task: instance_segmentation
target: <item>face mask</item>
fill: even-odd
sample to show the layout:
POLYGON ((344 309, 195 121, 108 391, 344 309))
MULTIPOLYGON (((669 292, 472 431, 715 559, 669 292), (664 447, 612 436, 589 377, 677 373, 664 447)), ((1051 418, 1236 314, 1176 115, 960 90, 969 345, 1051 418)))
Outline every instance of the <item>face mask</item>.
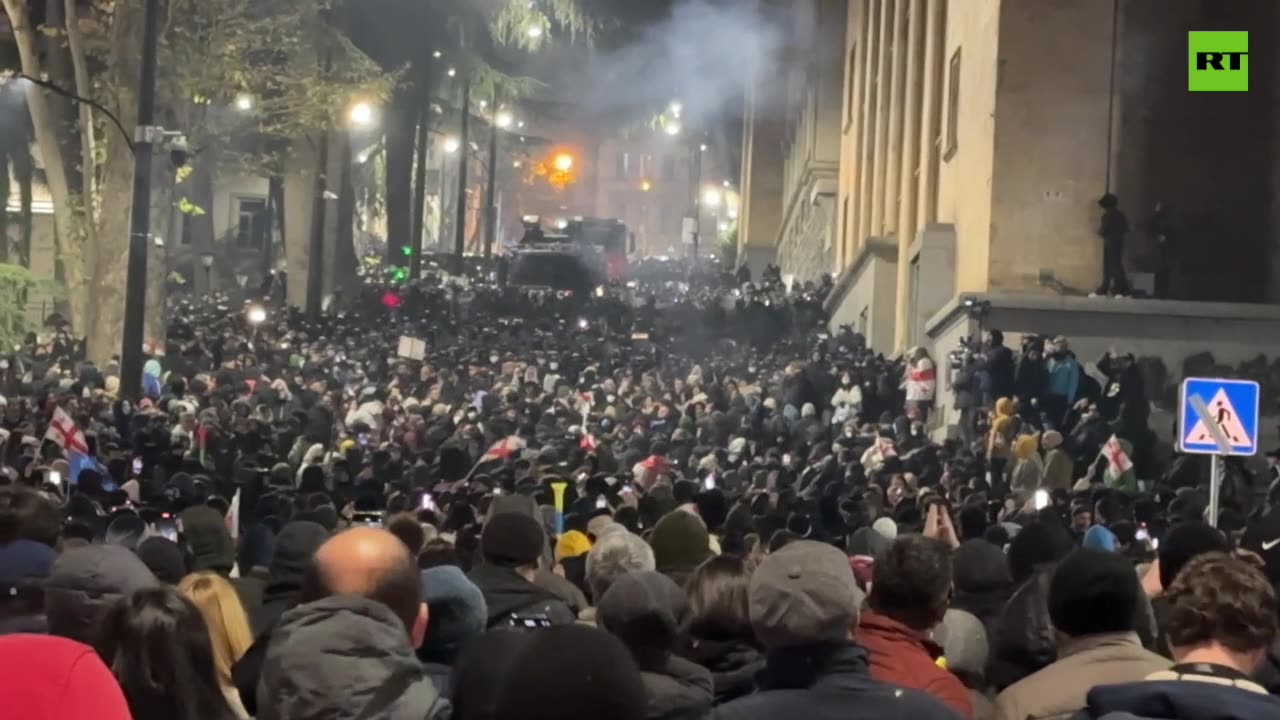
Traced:
POLYGON ((495 355, 491 355, 489 358, 489 362, 492 364, 497 364, 500 358, 499 357, 495 355))
POLYGON ((558 370, 558 363, 556 362, 551 362, 549 365, 550 370, 554 371, 558 370))

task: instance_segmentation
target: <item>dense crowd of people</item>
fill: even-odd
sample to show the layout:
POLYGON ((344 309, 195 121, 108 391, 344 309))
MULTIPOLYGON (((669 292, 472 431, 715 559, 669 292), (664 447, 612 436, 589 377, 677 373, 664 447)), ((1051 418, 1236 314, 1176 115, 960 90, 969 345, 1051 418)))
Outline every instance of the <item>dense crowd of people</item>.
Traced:
POLYGON ((1280 718, 1276 583, 1280 581, 1280 485, 1255 504, 1246 480, 1212 518, 1194 466, 1163 451, 1148 424, 1150 404, 1134 357, 1110 352, 1093 367, 1073 356, 1068 338, 1025 338, 1016 353, 994 329, 937 359, 921 347, 887 359, 849 327, 828 329, 823 305, 832 283, 786 284, 774 267, 761 276, 639 265, 630 280, 584 294, 513 288, 435 273, 407 285, 370 283, 341 310, 309 318, 291 310, 215 297, 173 307, 165 348, 149 348, 140 401, 121 397, 117 365, 83 362, 65 331, 30 339, 0 369, 3 439, 0 500, 0 690, 13 717, 229 720, 236 718, 544 719, 959 718, 1164 718, 1182 720, 1280 718), (960 426, 939 426, 938 384, 953 387, 960 426))

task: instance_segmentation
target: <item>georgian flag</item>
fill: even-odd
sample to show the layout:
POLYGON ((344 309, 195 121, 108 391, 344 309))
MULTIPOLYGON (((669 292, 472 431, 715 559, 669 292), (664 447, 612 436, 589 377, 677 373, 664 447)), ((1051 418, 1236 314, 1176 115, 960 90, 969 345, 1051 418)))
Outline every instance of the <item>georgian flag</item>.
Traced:
POLYGON ((84 455, 89 455, 89 449, 83 433, 68 414, 61 407, 57 407, 43 439, 54 443, 69 453, 75 452, 84 455))
POLYGON ((481 462, 492 460, 504 460, 513 456, 522 451, 527 447, 527 443, 520 437, 513 435, 495 443, 481 458, 481 462))

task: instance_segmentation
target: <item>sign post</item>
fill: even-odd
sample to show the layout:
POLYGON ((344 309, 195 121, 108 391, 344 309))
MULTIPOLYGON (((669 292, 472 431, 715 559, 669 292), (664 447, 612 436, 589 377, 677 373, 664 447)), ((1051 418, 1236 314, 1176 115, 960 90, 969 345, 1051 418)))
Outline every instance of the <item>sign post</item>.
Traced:
POLYGON ((1260 391, 1257 382, 1223 379, 1187 378, 1181 386, 1179 421, 1179 449, 1186 454, 1211 454, 1209 521, 1212 526, 1217 527, 1221 484, 1224 472, 1222 461, 1223 456, 1251 456, 1257 453, 1259 419, 1260 391))

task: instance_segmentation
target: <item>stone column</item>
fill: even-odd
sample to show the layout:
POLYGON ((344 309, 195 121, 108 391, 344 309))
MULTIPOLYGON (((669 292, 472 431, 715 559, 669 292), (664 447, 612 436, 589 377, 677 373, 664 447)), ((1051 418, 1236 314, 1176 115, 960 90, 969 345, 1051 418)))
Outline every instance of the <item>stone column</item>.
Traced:
POLYGON ((904 350, 909 339, 911 305, 910 268, 911 261, 910 250, 917 233, 916 217, 917 171, 921 164, 920 145, 919 141, 921 122, 920 111, 923 88, 923 53, 926 0, 910 0, 906 42, 907 49, 902 150, 897 227, 898 251, 895 349, 904 350))
POLYGON ((843 134, 841 166, 839 173, 841 180, 841 205, 842 219, 839 231, 839 250, 837 263, 833 273, 837 277, 852 259, 858 250, 862 240, 857 235, 858 196, 857 187, 863 161, 858 152, 860 148, 859 141, 862 123, 863 61, 866 49, 864 28, 867 23, 867 3, 859 2, 850 4, 846 46, 847 64, 845 71, 844 84, 849 94, 845 104, 849 115, 842 130, 843 134))
POLYGON ((906 18, 909 0, 896 0, 890 31, 892 40, 890 74, 890 85, 887 147, 884 182, 884 206, 883 213, 885 234, 902 231, 898 225, 899 181, 903 157, 902 148, 903 139, 906 53, 906 18))
POLYGON ((874 149, 873 129, 877 103, 878 88, 873 85, 879 53, 879 18, 883 10, 883 0, 870 0, 865 15, 863 43, 866 49, 861 53, 863 61, 861 70, 862 104, 859 110, 859 131, 857 141, 857 151, 859 166, 856 201, 858 206, 856 232, 857 250, 861 250, 871 233, 871 186, 873 181, 874 149))
POLYGON ((941 95, 944 73, 943 62, 945 35, 945 14, 946 0, 927 0, 926 18, 921 18, 925 23, 923 55, 923 90, 921 100, 919 147, 921 158, 919 170, 915 227, 922 228, 937 220, 936 193, 940 154, 939 141, 941 126, 941 95))
POLYGON ((884 235, 884 209, 889 103, 891 97, 890 84, 890 59, 888 52, 891 41, 890 35, 893 6, 898 0, 882 0, 879 21, 876 78, 877 105, 873 137, 874 159, 871 182, 871 225, 869 235, 884 235))

